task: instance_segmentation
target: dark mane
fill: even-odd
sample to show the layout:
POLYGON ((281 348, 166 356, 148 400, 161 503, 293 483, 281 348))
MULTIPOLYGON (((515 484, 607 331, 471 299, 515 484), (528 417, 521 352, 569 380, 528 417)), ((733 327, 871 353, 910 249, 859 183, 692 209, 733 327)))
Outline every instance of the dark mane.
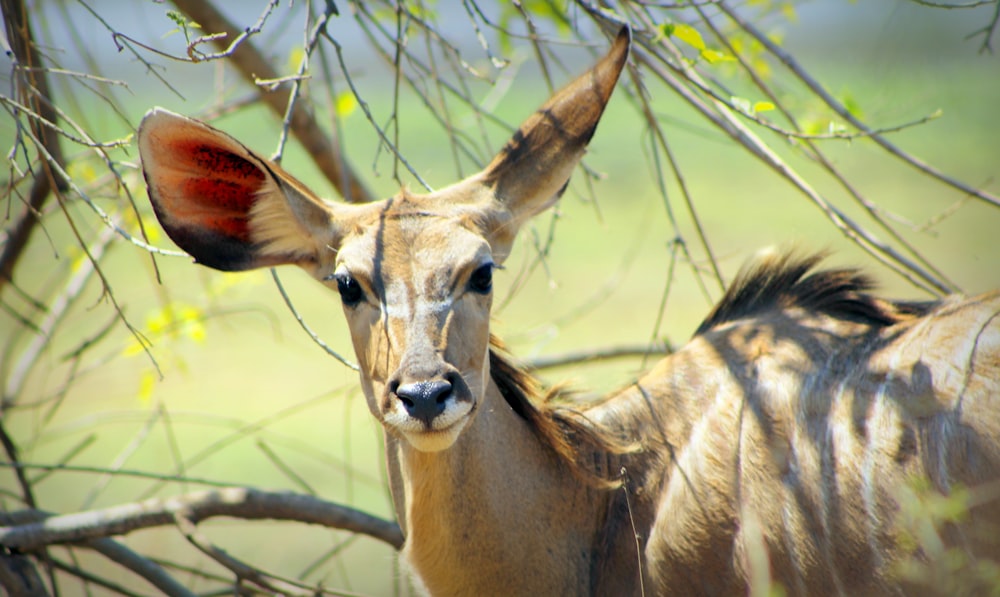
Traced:
POLYGON ((719 302, 698 328, 694 335, 702 334, 724 323, 757 315, 765 311, 798 308, 824 314, 834 318, 867 324, 878 327, 888 326, 926 312, 934 303, 896 303, 877 298, 868 293, 876 286, 868 276, 856 269, 813 270, 826 255, 820 254, 803 256, 785 252, 768 254, 744 266, 719 302))
POLYGON ((599 464, 611 456, 624 454, 634 449, 630 446, 623 444, 620 439, 596 426, 577 410, 557 405, 554 400, 560 394, 557 389, 544 394, 537 380, 527 371, 514 364, 506 355, 502 343, 492 336, 489 354, 491 376, 508 405, 526 422, 538 437, 576 476, 589 483, 599 486, 615 487, 619 483, 599 464))

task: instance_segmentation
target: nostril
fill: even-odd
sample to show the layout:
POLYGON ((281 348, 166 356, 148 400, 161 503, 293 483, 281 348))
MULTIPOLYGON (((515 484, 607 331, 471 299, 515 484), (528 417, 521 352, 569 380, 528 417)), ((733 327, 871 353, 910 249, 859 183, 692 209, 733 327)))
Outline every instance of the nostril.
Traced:
POLYGON ((450 381, 439 380, 437 381, 425 381, 398 385, 395 389, 395 394, 403 405, 409 415, 422 421, 429 426, 432 420, 444 411, 447 403, 452 393, 453 386, 450 381))

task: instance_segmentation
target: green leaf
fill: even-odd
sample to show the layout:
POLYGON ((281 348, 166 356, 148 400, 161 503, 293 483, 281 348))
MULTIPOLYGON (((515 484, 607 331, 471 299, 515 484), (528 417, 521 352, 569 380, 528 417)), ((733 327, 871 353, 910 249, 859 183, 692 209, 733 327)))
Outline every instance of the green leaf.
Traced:
POLYGON ((859 119, 863 119, 863 112, 860 104, 853 95, 848 92, 844 92, 841 96, 841 101, 845 109, 853 116, 859 119))
POLYGON ((685 24, 674 24, 673 27, 672 35, 682 41, 700 51, 706 50, 706 46, 701 35, 697 30, 690 26, 685 24))
POLYGON ((700 52, 701 57, 711 64, 728 61, 734 61, 736 57, 716 50, 709 49, 705 49, 700 52))
POLYGON ((294 47, 290 52, 287 63, 287 68, 292 72, 297 72, 301 65, 302 61, 305 57, 305 50, 301 47, 294 47))
POLYGON ((790 22, 794 23, 798 21, 798 15, 794 4, 790 2, 781 5, 781 12, 784 17, 790 22))
POLYGON ((342 118, 345 118, 349 116, 355 111, 358 106, 357 100, 355 96, 352 92, 346 91, 339 94, 336 99, 335 106, 336 113, 342 118))

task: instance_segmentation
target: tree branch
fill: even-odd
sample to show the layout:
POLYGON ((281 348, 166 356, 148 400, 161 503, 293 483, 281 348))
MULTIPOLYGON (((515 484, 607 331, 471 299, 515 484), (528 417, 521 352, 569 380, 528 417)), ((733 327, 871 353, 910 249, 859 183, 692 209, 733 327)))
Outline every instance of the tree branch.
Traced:
POLYGON ((235 487, 219 490, 201 491, 169 498, 154 498, 140 502, 120 505, 104 509, 57 516, 46 515, 44 520, 0 528, 0 546, 10 549, 29 550, 53 544, 85 541, 127 533, 141 529, 175 524, 177 516, 181 514, 195 524, 208 518, 223 516, 252 520, 267 519, 302 522, 364 534, 384 542, 397 549, 401 548, 404 540, 401 530, 395 522, 379 518, 352 508, 304 495, 287 492, 272 492, 250 488, 235 487))
MULTIPOLYGON (((308 154, 345 201, 357 203, 372 201, 375 197, 366 187, 351 167, 335 141, 329 140, 314 117, 300 102, 295 102, 290 121, 290 127, 294 135, 302 144, 308 154)), ((249 83, 259 90, 260 96, 276 115, 284 118, 291 95, 290 89, 286 86, 280 86, 270 91, 257 85, 259 80, 277 80, 281 76, 249 39, 245 39, 228 54, 229 60, 249 83)), ((203 0, 174 0, 174 4, 193 20, 198 22, 206 33, 224 33, 224 36, 214 36, 211 40, 219 49, 228 50, 227 39, 234 39, 244 33, 214 7, 213 3, 203 0)))
POLYGON ((11 554, 0 551, 0 585, 10 597, 48 597, 49 594, 34 565, 27 556, 20 554, 11 554))
MULTIPOLYGON (((193 597, 193 593, 188 590, 156 563, 136 553, 127 547, 107 537, 81 542, 79 546, 93 550, 143 578, 166 595, 173 597, 193 597)), ((13 595, 47 595, 47 592, 37 593, 27 592, 17 593, 12 587, 24 586, 30 589, 31 562, 24 555, 5 555, 0 550, 0 585, 13 595), (12 580, 11 573, 16 573, 14 580, 22 584, 8 584, 12 580)), ((0 523, 16 527, 35 524, 42 524, 54 515, 38 510, 28 509, 10 513, 0 513, 0 523)), ((8 547, 1 540, 0 546, 8 547)))
MULTIPOLYGON (((27 6, 23 0, 0 0, 0 6, 10 47, 6 49, 13 62, 14 88, 21 95, 23 104, 30 107, 43 121, 56 122, 57 116, 51 97, 48 81, 41 57, 36 48, 27 6)), ((41 158, 41 173, 36 173, 29 193, 27 203, 7 236, 6 243, 0 256, 0 290, 8 282, 13 280, 14 270, 38 222, 42 208, 52 189, 55 179, 46 161, 41 158)), ((29 126, 46 150, 39 154, 47 154, 58 164, 65 163, 56 132, 29 117, 29 126)), ((61 186, 58 180, 54 185, 61 186)))
POLYGON ((604 347, 591 350, 574 351, 556 355, 537 357, 526 362, 528 368, 534 370, 562 367, 579 363, 634 357, 661 356, 672 353, 675 349, 668 343, 658 343, 656 344, 645 344, 604 347))

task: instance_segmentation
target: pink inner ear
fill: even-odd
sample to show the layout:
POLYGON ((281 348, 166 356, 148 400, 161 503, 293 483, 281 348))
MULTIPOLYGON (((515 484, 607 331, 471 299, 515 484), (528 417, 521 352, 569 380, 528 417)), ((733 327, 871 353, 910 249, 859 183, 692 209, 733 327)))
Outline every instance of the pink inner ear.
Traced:
POLYGON ((265 182, 265 174, 260 167, 212 139, 196 134, 181 136, 158 135, 156 154, 161 158, 157 167, 146 172, 160 213, 167 216, 171 224, 180 225, 186 228, 215 233, 249 242, 248 216, 257 192, 265 182))

